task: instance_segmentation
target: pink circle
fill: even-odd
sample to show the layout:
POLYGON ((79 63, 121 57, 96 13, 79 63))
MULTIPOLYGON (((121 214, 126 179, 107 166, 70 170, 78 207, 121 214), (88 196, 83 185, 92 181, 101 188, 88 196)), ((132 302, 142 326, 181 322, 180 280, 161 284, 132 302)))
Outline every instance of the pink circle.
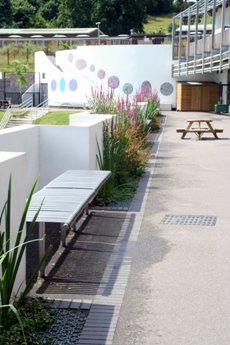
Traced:
POLYGON ((105 78, 106 74, 104 70, 103 69, 99 69, 101 70, 98 70, 97 74, 98 78, 102 80, 103 79, 105 78))
POLYGON ((79 59, 77 60, 75 65, 77 69, 81 70, 86 68, 87 64, 87 62, 83 59, 79 59))
POLYGON ((143 82, 141 86, 141 92, 142 96, 146 97, 148 98, 152 96, 152 87, 150 82, 146 80, 146 81, 143 82))

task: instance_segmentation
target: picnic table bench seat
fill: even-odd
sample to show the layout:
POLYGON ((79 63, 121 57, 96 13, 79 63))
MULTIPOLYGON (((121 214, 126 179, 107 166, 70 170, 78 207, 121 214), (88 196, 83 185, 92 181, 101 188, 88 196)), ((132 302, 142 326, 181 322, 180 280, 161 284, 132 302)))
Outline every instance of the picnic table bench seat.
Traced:
MULTIPOLYGON (((65 247, 66 232, 73 227, 95 197, 101 187, 111 175, 111 171, 85 170, 69 170, 56 178, 49 183, 39 191, 33 195, 27 215, 27 222, 31 222, 40 206, 41 206, 41 209, 36 220, 39 224, 39 238, 43 238, 45 234, 45 223, 61 223, 61 244, 65 247)), ((39 258, 41 259, 45 252, 45 241, 39 241, 39 258)), ((44 266, 41 270, 40 275, 44 275, 44 266)))
POLYGON ((214 128, 212 124, 213 120, 209 119, 196 119, 192 120, 187 120, 188 124, 186 128, 178 128, 175 130, 179 133, 182 133, 181 139, 184 139, 187 134, 190 133, 194 133, 197 135, 198 139, 202 139, 201 138, 204 133, 212 133, 215 138, 218 139, 217 133, 222 133, 223 131, 223 129, 219 128, 214 128))

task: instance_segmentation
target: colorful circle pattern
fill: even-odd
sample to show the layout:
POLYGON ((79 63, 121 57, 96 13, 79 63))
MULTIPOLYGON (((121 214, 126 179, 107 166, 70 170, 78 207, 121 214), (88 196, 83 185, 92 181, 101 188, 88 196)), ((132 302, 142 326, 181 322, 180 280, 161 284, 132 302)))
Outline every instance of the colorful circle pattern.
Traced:
POLYGON ((63 92, 65 91, 65 80, 66 79, 62 78, 60 80, 60 91, 63 92))
POLYGON ((56 80, 52 80, 51 83, 51 89, 53 92, 56 91, 57 88, 57 84, 56 80))
POLYGON ((119 86, 120 82, 118 77, 114 75, 110 77, 109 76, 108 82, 108 86, 113 89, 115 89, 119 86))
POLYGON ((147 97, 151 97, 152 93, 152 87, 150 82, 146 80, 146 81, 143 82, 141 86, 141 93, 144 97, 149 98, 147 97))
POLYGON ((87 62, 83 59, 79 59, 75 62, 77 63, 75 64, 77 69, 82 70, 86 68, 87 64, 87 62))
POLYGON ((68 59, 71 64, 73 61, 73 54, 71 52, 68 56, 68 59))
MULTIPOLYGON (((68 84, 69 89, 69 90, 73 92, 77 90, 78 86, 78 83, 76 79, 71 79, 67 85, 66 79, 62 78, 59 80, 59 86, 60 92, 63 92, 68 91, 67 86, 68 84)), ((57 88, 58 84, 56 80, 52 80, 50 85, 53 92, 57 91, 57 88)))
POLYGON ((100 69, 97 74, 98 78, 102 80, 103 79, 105 78, 106 74, 104 70, 102 69, 100 69))
POLYGON ((124 94, 128 95, 132 94, 133 90, 133 85, 130 83, 125 83, 123 86, 123 90, 124 94))
POLYGON ((77 81, 74 79, 72 79, 71 81, 70 79, 69 86, 70 91, 74 92, 74 90, 75 92, 78 86, 77 81))
POLYGON ((170 96, 173 92, 174 89, 172 84, 170 82, 167 82, 163 83, 160 87, 160 93, 164 96, 170 96))

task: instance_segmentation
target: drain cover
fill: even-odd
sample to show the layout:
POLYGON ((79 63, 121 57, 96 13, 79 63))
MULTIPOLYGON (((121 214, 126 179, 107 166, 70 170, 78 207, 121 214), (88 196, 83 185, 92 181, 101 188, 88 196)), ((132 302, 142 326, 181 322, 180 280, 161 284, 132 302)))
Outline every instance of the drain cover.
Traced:
POLYGON ((161 222, 162 224, 177 225, 183 225, 202 226, 215 226, 216 224, 217 217, 213 216, 208 216, 184 215, 166 215, 161 222))

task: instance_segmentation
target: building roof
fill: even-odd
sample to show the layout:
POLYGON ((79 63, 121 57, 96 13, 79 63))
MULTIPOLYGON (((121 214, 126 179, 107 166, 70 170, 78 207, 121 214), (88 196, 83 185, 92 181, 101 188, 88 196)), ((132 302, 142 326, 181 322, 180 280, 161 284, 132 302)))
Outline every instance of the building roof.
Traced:
MULTIPOLYGON (((4 38, 8 38, 12 37, 16 35, 20 37, 31 37, 35 35, 39 35, 39 37, 57 37, 57 35, 64 35, 67 37, 75 37, 78 35, 87 35, 90 37, 96 37, 98 34, 98 29, 97 27, 95 28, 39 28, 33 29, 35 28, 23 29, 18 28, 10 29, 0 29, 0 37, 4 38)), ((101 32, 100 30, 100 34, 104 34, 101 32)))

